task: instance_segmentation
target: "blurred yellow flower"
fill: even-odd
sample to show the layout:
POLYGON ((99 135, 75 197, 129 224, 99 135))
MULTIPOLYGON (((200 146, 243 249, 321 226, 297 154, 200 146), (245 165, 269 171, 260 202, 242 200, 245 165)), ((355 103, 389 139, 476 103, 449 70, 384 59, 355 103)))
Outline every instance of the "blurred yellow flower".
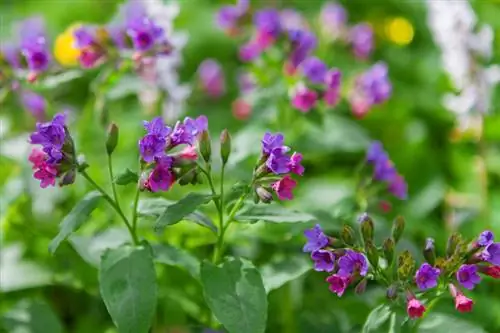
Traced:
POLYGON ((75 39, 73 33, 81 24, 74 24, 56 38, 54 46, 54 55, 56 60, 63 66, 74 66, 78 64, 78 57, 80 56, 80 52, 75 46, 75 39))
POLYGON ((406 45, 410 43, 413 39, 414 35, 414 30, 412 24, 406 19, 402 17, 398 17, 390 20, 386 23, 385 28, 385 33, 388 39, 394 43, 398 45, 406 45))

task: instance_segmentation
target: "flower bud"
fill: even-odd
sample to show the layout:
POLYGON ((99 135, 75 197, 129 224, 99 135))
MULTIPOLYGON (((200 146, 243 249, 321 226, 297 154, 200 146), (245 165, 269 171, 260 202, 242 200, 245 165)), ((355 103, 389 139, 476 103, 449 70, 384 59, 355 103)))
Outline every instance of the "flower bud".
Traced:
POLYGON ((392 265, 394 258, 394 254, 395 244, 393 239, 391 238, 389 238, 384 241, 383 246, 384 256, 387 261, 387 265, 390 266, 392 265))
POLYGON ((260 186, 256 188, 256 193, 260 200, 261 201, 264 203, 270 203, 273 199, 272 193, 268 191, 268 190, 261 186, 260 186))
POLYGON ((459 243, 460 239, 460 235, 457 233, 453 233, 448 239, 446 250, 446 253, 447 257, 451 257, 455 252, 459 243))
POLYGON ((435 250, 434 239, 432 238, 427 238, 426 241, 425 247, 423 253, 424 257, 428 263, 432 266, 436 265, 435 264, 436 258, 435 250))
POLYGON ((119 130, 116 124, 115 123, 111 123, 108 128, 107 131, 106 146, 106 150, 108 155, 111 155, 115 149, 117 145, 118 139, 119 130))
POLYGON ((393 284, 394 285, 389 286, 386 292, 386 297, 390 300, 396 300, 398 296, 398 289, 397 285, 393 284))
POLYGON ((405 226, 405 222, 403 217, 402 216, 398 216, 394 221, 393 223, 392 230, 392 237, 394 240, 395 244, 397 244, 401 237, 404 231, 405 226))
POLYGON ((479 266, 479 268, 480 272, 491 277, 495 279, 500 279, 500 266, 479 266))
POLYGON ((365 243, 374 241, 373 240, 374 226, 372 219, 367 215, 366 215, 361 222, 361 233, 363 237, 363 240, 365 243))
POLYGON ((203 158, 207 163, 210 161, 211 155, 211 140, 208 131, 202 131, 199 143, 200 147, 200 151, 203 158))
POLYGON ((354 234, 353 230, 350 226, 346 225, 345 224, 341 232, 341 237, 345 244, 349 245, 353 245, 354 243, 354 234))
POLYGON ((344 246, 344 244, 342 240, 338 238, 330 237, 328 237, 329 241, 329 245, 334 248, 340 248, 344 246))
POLYGON ((76 172, 73 168, 65 173, 59 184, 61 186, 69 185, 74 183, 76 176, 76 172))
POLYGON ((366 289, 367 283, 367 278, 363 279, 356 285, 355 289, 355 293, 359 295, 364 293, 366 289))
POLYGON ((367 255, 369 261, 371 265, 375 268, 377 268, 378 267, 379 257, 378 251, 372 241, 367 241, 365 244, 365 248, 367 255))
POLYGON ((415 261, 411 254, 408 250, 406 250, 399 255, 398 260, 398 276, 400 280, 406 280, 411 276, 412 276, 415 269, 415 261))
POLYGON ((221 157, 223 164, 226 164, 228 160, 229 156, 231 152, 231 137, 227 129, 224 129, 221 134, 220 137, 220 151, 221 157))

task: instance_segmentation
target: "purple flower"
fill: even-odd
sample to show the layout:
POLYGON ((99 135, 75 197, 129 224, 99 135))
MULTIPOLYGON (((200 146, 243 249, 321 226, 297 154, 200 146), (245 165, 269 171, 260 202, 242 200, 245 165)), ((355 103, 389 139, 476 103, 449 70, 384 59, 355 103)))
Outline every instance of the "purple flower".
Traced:
POLYGON ((342 296, 349 284, 349 278, 335 274, 330 276, 325 280, 329 283, 329 287, 330 291, 336 294, 340 297, 342 296))
POLYGON ((480 246, 487 246, 494 242, 494 235, 491 231, 487 230, 481 233, 478 238, 477 243, 480 246))
POLYGON ((24 108, 30 112, 38 121, 42 121, 45 117, 45 113, 47 105, 46 101, 43 96, 30 91, 22 91, 21 94, 21 102, 24 108))
POLYGON ((138 141, 140 152, 142 158, 145 162, 149 163, 153 162, 155 158, 159 158, 164 156, 167 143, 166 138, 158 135, 152 134, 148 134, 138 141))
POLYGON ((151 173, 148 178, 148 185, 149 189, 153 192, 164 191, 168 191, 174 182, 175 178, 174 174, 171 169, 173 162, 173 158, 169 156, 162 156, 164 157, 157 158, 155 167, 151 173))
POLYGON ((480 283, 481 279, 478 273, 478 270, 476 265, 462 265, 459 269, 456 274, 457 281, 465 288, 470 290, 474 289, 475 285, 479 283, 480 283))
POLYGON ((366 59, 370 55, 372 51, 374 46, 373 35, 373 31, 369 24, 361 23, 351 28, 350 34, 350 38, 355 56, 362 59, 366 59))
POLYGON ((314 269, 317 271, 322 271, 329 272, 333 271, 335 264, 335 256, 331 251, 325 250, 320 250, 322 249, 314 251, 311 253, 311 258, 314 262, 314 269))
POLYGON ((148 15, 143 3, 139 0, 131 0, 122 8, 125 18, 125 33, 132 41, 134 49, 143 52, 151 50, 156 43, 165 40, 165 34, 162 28, 157 25, 148 15))
POLYGON ((261 49, 259 45, 254 41, 251 41, 246 44, 242 45, 239 50, 239 58, 244 62, 249 62, 257 58, 261 53, 261 49))
POLYGON ((483 260, 487 261, 496 266, 500 265, 500 243, 491 243, 483 250, 482 255, 483 260))
POLYGON ((386 63, 379 62, 374 65, 357 80, 356 85, 357 89, 359 89, 361 94, 366 98, 367 102, 371 104, 380 104, 387 100, 390 96, 392 92, 392 86, 388 78, 388 69, 386 63))
POLYGON ((373 141, 370 145, 367 151, 367 154, 366 159, 367 163, 376 163, 381 160, 383 161, 388 159, 387 154, 383 148, 381 142, 377 141, 373 141))
POLYGON ((171 128, 165 125, 163 119, 160 117, 156 117, 149 122, 147 121, 143 121, 143 125, 148 135, 156 135, 165 138, 171 133, 171 128))
POLYGON ((307 239, 307 243, 303 246, 303 252, 313 252, 322 249, 328 245, 329 243, 328 237, 323 232, 320 225, 316 224, 312 229, 304 230, 304 234, 307 239))
POLYGON ((311 56, 304 60, 301 64, 302 72, 312 83, 317 84, 323 84, 325 81, 325 77, 328 70, 327 66, 317 57, 311 56))
POLYGON ((223 72, 222 68, 218 62, 212 59, 205 59, 200 65, 198 69, 198 74, 200 81, 202 89, 212 97, 219 97, 223 95, 225 91, 225 81, 223 72))
POLYGON ((318 95, 316 91, 309 89, 305 86, 299 85, 295 90, 294 95, 292 99, 292 105, 297 109, 302 112, 306 113, 310 111, 316 104, 318 99, 318 95))
POLYGON ((339 4, 331 2, 327 2, 322 8, 320 16, 321 27, 327 35, 333 39, 338 38, 346 28, 347 18, 347 14, 345 9, 339 4))
POLYGON ((391 181, 396 177, 397 173, 393 163, 388 158, 386 159, 381 159, 375 164, 374 169, 374 179, 380 181, 391 181))
POLYGON ((415 281, 420 290, 424 290, 436 287, 441 270, 433 267, 427 263, 423 263, 420 267, 416 273, 415 277, 415 281))
POLYGON ((297 68, 317 46, 317 40, 314 34, 308 31, 304 30, 291 30, 288 34, 292 49, 289 58, 291 65, 295 68, 297 68))
POLYGON ((406 200, 407 198, 407 190, 408 192, 407 184, 405 180, 401 175, 397 174, 390 180, 388 190, 397 198, 401 200, 406 200))
POLYGON ((340 98, 341 81, 342 75, 340 71, 335 68, 333 68, 327 72, 325 76, 325 80, 326 90, 323 98, 325 102, 328 106, 335 106, 339 102, 340 98))
POLYGON ((38 72, 45 71, 48 67, 50 63, 50 53, 46 44, 46 34, 43 20, 39 17, 33 17, 21 22, 19 27, 20 43, 20 49, 22 54, 25 59, 29 69, 34 72, 38 72))
POLYGON ((48 164, 56 164, 63 158, 62 149, 66 139, 65 124, 65 115, 58 112, 50 122, 42 123, 37 123, 35 132, 31 134, 30 139, 32 144, 41 144, 44 152, 48 154, 48 164))
POLYGON ((187 117, 185 118, 184 123, 186 130, 190 132, 193 137, 196 137, 201 133, 208 130, 208 120, 206 116, 202 115, 194 119, 187 117))
POLYGON ((238 0, 237 4, 232 6, 224 6, 218 11, 216 21, 219 27, 226 31, 230 31, 235 29, 240 18, 245 15, 248 10, 249 6, 249 0, 238 0))
POLYGON ((96 29, 95 27, 87 26, 80 26, 80 27, 76 29, 73 33, 73 34, 75 38, 75 46, 80 49, 91 46, 97 43, 96 40, 96 29))
POLYGON ((339 268, 338 275, 348 277, 358 272, 361 276, 366 276, 368 269, 368 264, 366 259, 364 255, 358 252, 351 250, 346 250, 345 255, 340 258, 338 262, 339 268))
POLYGON ((263 139, 261 140, 262 144, 262 149, 263 155, 267 156, 271 154, 271 153, 274 149, 283 147, 284 142, 284 138, 283 134, 279 133, 273 134, 267 131, 264 135, 263 139))
POLYGON ((272 150, 266 162, 266 165, 274 174, 279 175, 288 173, 291 169, 290 164, 292 159, 287 155, 286 155, 289 150, 289 148, 285 146, 281 146, 272 150))
POLYGON ((296 181, 292 179, 289 175, 285 175, 283 178, 276 182, 272 184, 271 185, 272 189, 276 192, 277 195, 279 200, 292 200, 293 198, 293 189, 296 187, 297 183, 296 181))
POLYGON ((175 126, 171 135, 170 136, 172 145, 175 146, 183 144, 193 145, 196 138, 200 133, 208 129, 208 121, 206 116, 200 116, 194 120, 192 118, 186 117, 183 123, 178 121, 175 126))
POLYGON ((290 158, 289 167, 291 172, 298 175, 302 176, 304 172, 304 168, 301 164, 301 162, 303 158, 302 154, 295 152, 294 152, 290 158))
POLYGON ((82 26, 75 30, 73 34, 76 41, 75 45, 80 51, 79 60, 82 67, 87 68, 91 68, 97 65, 99 61, 103 59, 105 55, 105 50, 100 44, 97 38, 97 28, 90 26, 82 26))
POLYGON ((242 72, 238 74, 238 83, 239 89, 241 94, 245 95, 250 93, 254 90, 256 85, 254 77, 251 74, 247 72, 242 72))
POLYGON ((293 9, 284 9, 280 11, 280 20, 282 29, 286 31, 296 29, 303 29, 305 28, 307 24, 301 14, 297 11, 293 9))
POLYGON ((264 9, 255 13, 254 18, 254 24, 257 30, 266 34, 270 36, 275 39, 278 37, 281 32, 281 28, 280 17, 279 12, 275 9, 264 9))

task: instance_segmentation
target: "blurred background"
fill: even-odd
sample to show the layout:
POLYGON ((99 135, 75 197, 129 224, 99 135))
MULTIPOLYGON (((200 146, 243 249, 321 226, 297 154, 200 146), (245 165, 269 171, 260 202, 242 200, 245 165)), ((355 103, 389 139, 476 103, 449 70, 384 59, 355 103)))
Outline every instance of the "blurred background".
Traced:
MULTIPOLYGON (((266 130, 281 130, 291 138, 289 145, 303 154, 306 173, 296 190, 296 198, 288 205, 315 215, 326 231, 338 231, 344 223, 355 223, 356 215, 351 209, 356 177, 354 169, 364 157, 367 145, 372 140, 382 141, 391 158, 408 183, 409 198, 404 201, 388 199, 390 210, 374 205, 368 208, 376 223, 377 240, 389 234, 392 220, 398 215, 405 216, 407 229, 403 244, 421 261, 421 249, 427 236, 435 238, 438 251, 443 252, 449 235, 456 229, 472 239, 485 228, 500 234, 500 93, 493 83, 477 88, 477 95, 487 95, 481 102, 459 94, 467 89, 456 85, 452 71, 460 71, 461 30, 446 22, 461 13, 452 10, 431 14, 432 1, 366 0, 339 1, 346 9, 351 23, 368 22, 375 32, 375 49, 368 63, 356 61, 347 49, 333 47, 321 49, 321 58, 344 73, 357 73, 377 61, 386 61, 393 86, 392 97, 360 120, 352 115, 348 103, 344 102, 324 115, 320 123, 301 115, 295 121, 309 121, 315 126, 297 129, 293 122, 283 129, 279 122, 265 121, 269 106, 255 104, 249 117, 234 116, 234 101, 239 97, 238 78, 242 65, 238 57, 239 40, 228 36, 216 26, 214 18, 220 6, 231 4, 229 0, 178 0, 179 12, 173 28, 187 38, 178 67, 179 95, 184 84, 191 93, 176 114, 208 115, 213 138, 225 127, 233 133, 235 149, 229 179, 235 181, 250 173, 258 148, 257 142, 266 130), (225 94, 215 100, 201 91, 197 73, 198 65, 209 57, 221 63, 225 82, 225 94), (445 58, 446 49, 457 57, 445 58), (442 40, 452 43, 447 46, 440 44, 442 40), (450 94, 462 97, 450 100, 450 94)), ((116 331, 99 296, 96 266, 102 249, 126 242, 127 235, 106 207, 100 207, 85 225, 51 256, 47 250, 49 242, 57 233, 59 223, 88 189, 82 180, 70 188, 41 189, 31 177, 27 139, 35 124, 33 117, 21 107, 17 96, 6 96, 1 104, 0 192, 1 259, 0 264, 1 315, 0 326, 4 332, 77 333, 116 331)), ((340 298, 328 291, 323 275, 313 271, 307 254, 302 253, 303 231, 309 224, 255 224, 239 225, 228 235, 232 254, 252 258, 263 274, 269 294, 268 332, 360 332, 369 312, 385 298, 385 290, 369 283, 366 293, 358 296, 351 292, 340 298)), ((114 16, 121 2, 112 0, 3 0, 0 5, 0 41, 10 39, 15 22, 34 14, 44 17, 56 59, 64 66, 72 67, 71 51, 64 42, 64 32, 76 23, 106 24, 114 16)), ((200 332, 207 311, 199 283, 185 269, 159 264, 160 299, 153 332, 200 332)), ((94 97, 89 83, 100 73, 93 69, 47 93, 51 113, 68 108, 74 122, 69 126, 83 130, 78 144, 90 165, 90 172, 101 184, 106 182, 106 172, 98 167, 105 156, 102 131, 96 130, 99 119, 82 118, 86 102, 94 97)), ((467 314, 455 313, 451 297, 440 300, 420 332, 500 332, 500 283, 486 278, 469 296, 475 300, 474 312, 467 314)), ((117 171, 135 165, 137 139, 142 135, 141 120, 151 118, 152 114, 137 97, 139 81, 133 77, 121 77, 107 92, 105 106, 109 117, 119 125, 122 133, 115 159, 117 171)), ((484 25, 491 27, 490 54, 478 60, 479 66, 490 68, 500 61, 500 2, 496 0, 470 0, 477 31, 484 25)), ((161 240, 180 246, 199 258, 210 252, 214 235, 194 224, 180 223, 168 229, 161 240)), ((294 8, 315 25, 322 6, 328 1, 310 0, 251 0, 252 8, 294 8)), ((141 219, 141 235, 157 241, 150 220, 141 219)), ((178 186, 163 196, 168 199, 179 198, 192 189, 178 186)), ((124 203, 132 199, 133 193, 125 187, 119 190, 124 203)))

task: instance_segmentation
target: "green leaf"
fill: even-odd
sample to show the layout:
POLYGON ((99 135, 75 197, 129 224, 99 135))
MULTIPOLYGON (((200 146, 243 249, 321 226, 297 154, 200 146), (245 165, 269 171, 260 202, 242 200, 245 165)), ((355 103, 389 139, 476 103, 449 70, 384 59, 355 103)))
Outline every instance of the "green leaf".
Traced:
POLYGON ((2 316, 2 326, 10 333, 63 333, 63 328, 58 318, 50 306, 46 302, 38 300, 23 300, 19 302, 10 310, 2 316))
POLYGON ((201 268, 201 278, 206 301, 215 316, 224 326, 231 333, 262 333, 266 330, 267 312, 268 305, 266 293, 263 282, 258 270, 249 262, 241 259, 230 259, 219 266, 215 266, 208 262, 203 262, 201 268))
POLYGON ((312 266, 309 259, 304 256, 296 256, 289 258, 284 258, 278 261, 276 260, 263 266, 259 269, 261 273, 264 285, 267 293, 275 289, 277 289, 289 282, 298 278, 310 270, 312 266))
POLYGON ((275 223, 292 223, 309 222, 317 220, 315 217, 309 214, 300 212, 293 210, 277 205, 251 205, 244 208, 240 213, 236 215, 235 219, 239 221, 245 221, 256 222, 261 221, 275 223))
POLYGON ((479 333, 487 333, 484 329, 469 321, 464 320, 455 316, 450 315, 441 313, 429 313, 423 320, 418 329, 418 333, 450 332, 456 332, 479 333))
POLYGON ((127 168, 127 169, 115 177, 114 182, 115 184, 120 185, 127 185, 131 183, 133 183, 137 184, 139 177, 137 173, 127 168))
POLYGON ((87 221, 90 215, 97 206, 99 200, 102 196, 98 191, 94 191, 87 194, 72 210, 68 215, 64 218, 59 227, 60 231, 57 236, 53 239, 49 245, 49 250, 53 255, 56 250, 62 241, 66 239, 70 234, 78 229, 83 223, 87 221))
POLYGON ((157 300, 157 287, 156 276, 151 249, 145 246, 135 247, 126 245, 116 249, 108 250, 102 257, 99 273, 100 292, 107 309, 111 316, 120 333, 148 333, 155 312, 157 300))
POLYGON ((166 226, 173 225, 179 222, 183 219, 188 215, 192 213, 200 206, 209 202, 213 197, 212 195, 203 194, 197 193, 189 193, 189 194, 175 203, 166 207, 162 214, 156 221, 154 228, 156 232, 161 232, 166 226))
POLYGON ((55 75, 48 77, 39 83, 38 86, 39 89, 47 89, 45 90, 53 89, 61 85, 62 84, 66 84, 71 81, 75 79, 80 78, 83 74, 84 73, 80 70, 68 70, 60 74, 55 75))
POLYGON ((396 311, 387 304, 382 304, 377 307, 371 311, 366 320, 361 333, 397 333, 402 332, 402 327, 407 317, 403 311, 396 311))
POLYGON ((187 252, 183 250, 167 244, 159 244, 153 246, 154 258, 155 262, 177 267, 181 268, 185 270, 192 276, 196 279, 199 279, 200 269, 200 263, 197 258, 193 256, 187 252))

